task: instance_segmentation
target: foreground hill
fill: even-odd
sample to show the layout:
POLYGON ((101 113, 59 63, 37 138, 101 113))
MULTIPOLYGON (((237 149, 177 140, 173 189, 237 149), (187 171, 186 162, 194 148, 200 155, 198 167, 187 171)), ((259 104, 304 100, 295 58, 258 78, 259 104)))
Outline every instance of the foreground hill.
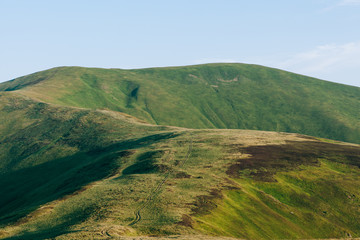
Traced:
MULTIPOLYGON (((37 101, 23 95, 31 93, 54 100, 56 96, 41 94, 28 85, 25 89, 14 92, 0 92, 0 239, 108 239, 126 236, 173 236, 182 239, 224 239, 236 238, 257 239, 275 239, 360 237, 358 218, 360 214, 360 146, 296 134, 247 130, 193 129, 151 125, 129 115, 108 110, 94 110, 75 107, 67 107, 37 101)), ((53 94, 64 94, 61 89, 53 94)), ((89 88, 90 93, 98 88, 89 88)))
POLYGON ((238 64, 208 64, 195 66, 145 69, 132 70, 67 67, 56 68, 22 77, 9 82, 0 84, 0 91, 13 91, 40 101, 61 105, 93 109, 107 109, 126 113, 152 124, 165 125, 193 128, 217 128, 265 130, 283 132, 292 132, 356 143, 360 143, 360 88, 328 82, 279 70, 254 65, 238 64))

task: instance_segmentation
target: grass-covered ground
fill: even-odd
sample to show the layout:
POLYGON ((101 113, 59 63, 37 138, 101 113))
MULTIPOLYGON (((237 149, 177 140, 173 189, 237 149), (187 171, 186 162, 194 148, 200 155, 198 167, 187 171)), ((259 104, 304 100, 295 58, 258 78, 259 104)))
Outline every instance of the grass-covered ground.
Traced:
POLYGON ((189 239, 206 239, 206 235, 253 239, 360 237, 360 230, 356 220, 359 213, 360 146, 325 140, 320 140, 302 135, 270 132, 235 130, 196 130, 148 125, 126 115, 111 112, 54 106, 22 98, 13 93, 3 93, 0 97, 0 112, 5 113, 1 130, 2 171, 0 178, 0 239, 106 239, 124 236, 185 236, 189 239), (139 210, 140 220, 133 224, 139 210))
POLYGON ((234 238, 265 239, 360 238, 358 219, 360 213, 360 145, 335 141, 336 139, 359 143, 359 88, 330 83, 273 69, 250 65, 232 64, 216 64, 190 67, 132 70, 69 68, 57 68, 23 77, 0 85, 0 239, 95 239, 159 237, 165 239, 229 239, 234 238), (197 128, 242 128, 275 130, 279 132, 227 129, 188 129, 181 126, 197 128), (308 133, 316 137, 278 131, 308 133))
POLYGON ((237 64, 209 64, 193 66, 130 70, 69 67, 56 68, 22 77, 10 82, 0 84, 0 90, 7 91, 16 91, 24 95, 44 101, 62 105, 97 109, 101 108, 124 112, 154 124, 196 128, 249 129, 299 133, 349 142, 360 143, 360 127, 359 123, 360 115, 360 88, 328 82, 279 70, 255 65, 237 64))
MULTIPOLYGON (((0 151, 1 156, 0 171, 0 225, 4 226, 18 221, 43 205, 50 202, 57 201, 82 189, 89 184, 115 174, 118 168, 123 165, 136 149, 145 147, 162 140, 176 136, 176 131, 162 127, 150 126, 142 123, 126 115, 71 108, 61 108, 23 98, 11 93, 3 93, 0 97, 0 120, 1 124, 0 133, 1 138, 0 151)), ((66 227, 86 217, 87 213, 79 209, 68 213, 73 215, 77 218, 66 222, 66 227)))
POLYGON ((275 146, 270 145, 264 146, 249 147, 245 152, 251 152, 252 156, 247 160, 240 160, 227 171, 238 185, 238 190, 226 191, 215 200, 216 207, 208 214, 200 214, 195 219, 199 221, 195 227, 205 232, 248 239, 286 239, 341 238, 359 237, 360 231, 358 220, 360 212, 360 188, 359 175, 360 153, 358 148, 339 146, 333 144, 310 142, 292 142, 285 145, 275 146))

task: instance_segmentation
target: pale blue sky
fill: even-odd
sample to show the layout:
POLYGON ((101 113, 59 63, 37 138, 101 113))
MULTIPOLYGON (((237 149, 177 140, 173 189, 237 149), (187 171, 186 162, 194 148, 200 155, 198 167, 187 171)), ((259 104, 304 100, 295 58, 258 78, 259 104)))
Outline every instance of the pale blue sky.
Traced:
POLYGON ((251 63, 274 67, 331 81, 360 86, 360 0, 238 0, 109 0, 0 0, 0 81, 4 81, 45 69, 58 66, 76 66, 118 68, 138 68, 195 64, 213 62, 236 62, 251 63))

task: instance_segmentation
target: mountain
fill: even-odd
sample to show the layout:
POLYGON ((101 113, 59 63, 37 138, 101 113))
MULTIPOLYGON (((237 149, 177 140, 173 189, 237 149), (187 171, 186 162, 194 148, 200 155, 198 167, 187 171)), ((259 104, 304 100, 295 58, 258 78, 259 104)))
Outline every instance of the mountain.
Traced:
POLYGON ((238 64, 209 64, 194 66, 130 70, 69 67, 56 68, 22 77, 6 83, 0 84, 0 91, 14 91, 34 99, 63 106, 70 106, 93 109, 107 109, 126 113, 153 124, 195 128, 248 129, 298 133, 356 143, 360 143, 360 88, 328 82, 279 70, 254 65, 238 64))
POLYGON ((360 237, 360 227, 357 220, 360 213, 360 152, 358 125, 359 89, 257 66, 236 64, 210 65, 170 68, 133 70, 70 68, 55 68, 0 84, 0 239, 226 239, 304 239, 360 237), (309 121, 303 128, 314 131, 314 136, 292 133, 235 129, 213 129, 230 127, 224 124, 240 124, 254 122, 252 126, 262 127, 261 123, 275 115, 280 127, 282 112, 295 106, 289 128, 296 129, 296 122, 309 121), (244 107, 248 102, 249 116, 255 113, 250 107, 262 103, 253 118, 242 118, 237 108, 244 107), (327 119, 331 123, 332 119, 339 120, 329 131, 319 123, 327 119), (330 116, 322 119, 306 114, 312 111, 302 106, 308 104, 311 109, 320 108, 315 116, 330 116), (267 111, 270 106, 278 106, 269 99, 283 101, 281 110, 267 111), (241 82, 244 76, 263 76, 241 82), (232 111, 228 110, 230 99, 234 99, 232 111), (350 143, 335 141, 342 136, 350 143), (332 139, 320 137, 339 133, 332 139), (312 102, 304 97, 315 95, 312 102), (247 92, 249 100, 242 103, 247 92), (269 85, 264 84, 269 75, 269 85), (217 81, 218 87, 210 86, 217 81))

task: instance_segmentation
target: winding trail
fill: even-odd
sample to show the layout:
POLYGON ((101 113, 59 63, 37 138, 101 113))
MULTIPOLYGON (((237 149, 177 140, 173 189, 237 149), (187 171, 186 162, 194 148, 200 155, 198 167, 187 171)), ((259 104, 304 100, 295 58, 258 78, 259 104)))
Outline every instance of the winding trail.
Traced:
MULTIPOLYGON (((161 188, 166 181, 171 175, 174 171, 174 169, 171 169, 167 171, 165 176, 163 180, 153 189, 149 195, 141 205, 141 206, 134 211, 135 219, 128 225, 130 226, 134 225, 140 221, 141 221, 142 217, 141 216, 141 212, 144 208, 148 206, 150 202, 154 199, 159 192, 160 192, 161 188)), ((193 145, 193 141, 191 137, 188 150, 185 158, 178 166, 181 167, 187 162, 190 157, 192 151, 193 145)), ((168 156, 170 156, 170 152, 168 156)))

